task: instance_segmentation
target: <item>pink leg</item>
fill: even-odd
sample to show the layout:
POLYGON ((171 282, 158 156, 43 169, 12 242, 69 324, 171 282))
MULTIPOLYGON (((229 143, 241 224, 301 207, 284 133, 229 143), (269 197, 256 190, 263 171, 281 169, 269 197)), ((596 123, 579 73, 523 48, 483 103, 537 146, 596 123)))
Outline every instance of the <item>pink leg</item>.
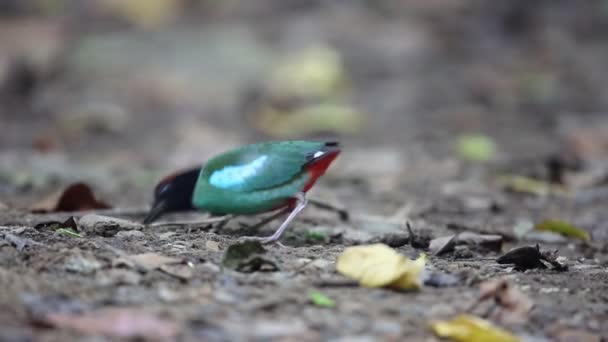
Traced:
POLYGON ((258 240, 264 244, 268 244, 273 243, 278 241, 285 230, 294 219, 297 215, 300 212, 304 209, 307 203, 307 200, 304 193, 298 193, 293 197, 296 199, 296 203, 295 207, 288 216, 285 220, 275 232, 270 236, 261 238, 259 237, 249 237, 246 239, 258 240))

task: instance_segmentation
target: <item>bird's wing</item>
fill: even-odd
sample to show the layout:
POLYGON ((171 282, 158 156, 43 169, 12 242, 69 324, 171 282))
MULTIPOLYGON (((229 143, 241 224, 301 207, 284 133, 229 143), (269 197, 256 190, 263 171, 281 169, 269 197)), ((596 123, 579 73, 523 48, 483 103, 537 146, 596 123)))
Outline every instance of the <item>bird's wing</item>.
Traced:
POLYGON ((272 142, 249 145, 239 149, 225 153, 211 160, 206 166, 202 176, 207 178, 208 183, 215 187, 236 192, 248 192, 272 188, 286 183, 301 173, 305 168, 321 158, 329 151, 337 149, 337 143, 310 142, 306 141, 286 141, 284 142, 272 142))

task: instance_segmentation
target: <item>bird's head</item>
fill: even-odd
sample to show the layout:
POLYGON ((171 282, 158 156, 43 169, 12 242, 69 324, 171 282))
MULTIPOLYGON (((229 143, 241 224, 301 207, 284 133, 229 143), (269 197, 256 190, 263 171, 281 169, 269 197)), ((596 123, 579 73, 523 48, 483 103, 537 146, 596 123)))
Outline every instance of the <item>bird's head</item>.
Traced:
POLYGON ((151 209, 142 223, 149 224, 164 214, 169 212, 190 210, 193 208, 192 203, 193 192, 202 167, 196 167, 171 174, 162 179, 155 188, 154 193, 154 201, 151 209))

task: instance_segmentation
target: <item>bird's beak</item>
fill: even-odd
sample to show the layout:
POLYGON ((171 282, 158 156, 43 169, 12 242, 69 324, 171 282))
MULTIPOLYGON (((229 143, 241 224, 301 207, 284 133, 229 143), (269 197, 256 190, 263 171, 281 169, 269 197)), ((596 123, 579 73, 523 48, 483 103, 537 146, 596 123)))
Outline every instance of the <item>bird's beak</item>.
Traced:
POLYGON ((162 200, 155 202, 153 206, 146 217, 143 221, 143 224, 148 224, 152 222, 161 216, 166 211, 167 207, 167 202, 163 200, 162 200))

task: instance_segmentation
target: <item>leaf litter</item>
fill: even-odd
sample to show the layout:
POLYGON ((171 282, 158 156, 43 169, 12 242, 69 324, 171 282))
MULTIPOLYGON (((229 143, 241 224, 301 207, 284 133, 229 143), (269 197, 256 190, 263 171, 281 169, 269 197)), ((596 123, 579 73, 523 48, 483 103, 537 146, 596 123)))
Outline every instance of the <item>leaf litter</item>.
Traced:
POLYGON ((309 293, 309 298, 312 303, 317 306, 327 308, 334 308, 336 305, 335 301, 329 297, 320 292, 316 291, 314 291, 309 293))
POLYGON ((557 254, 557 251, 541 251, 538 244, 535 246, 524 246, 513 249, 497 258, 496 261, 499 264, 513 264, 517 270, 524 271, 530 269, 545 269, 549 267, 557 271, 567 271, 569 266, 561 260, 557 254))
POLYGON ((162 318, 140 309, 118 308, 103 308, 87 312, 79 313, 48 313, 42 317, 41 322, 51 327, 63 329, 70 329, 85 334, 97 334, 112 337, 135 339, 164 340, 175 338, 179 332, 179 325, 171 320, 162 318))
POLYGON ((567 222, 562 220, 553 219, 549 219, 541 222, 536 225, 535 228, 538 231, 547 231, 557 233, 567 237, 576 238, 580 239, 586 242, 591 241, 591 237, 589 233, 584 230, 573 225, 567 222))
POLYGON ((490 251, 501 251, 502 247, 503 239, 502 235, 492 234, 480 234, 469 232, 463 232, 458 234, 436 238, 430 241, 429 252, 434 255, 439 255, 453 251, 456 246, 463 245, 484 249, 490 251))
POLYGON ((245 241, 230 245, 227 249, 222 260, 222 265, 226 268, 235 270, 241 272, 248 273, 260 271, 274 272, 279 270, 278 265, 266 255, 266 250, 259 241, 245 241))
POLYGON ((89 185, 82 183, 74 183, 69 185, 64 189, 50 195, 31 206, 31 211, 35 213, 62 212, 80 211, 102 209, 107 209, 111 208, 109 205, 97 199, 89 185))
POLYGON ((387 287, 402 290, 417 290, 421 288, 423 284, 422 274, 424 270, 426 258, 424 254, 420 255, 416 260, 411 260, 400 254, 388 246, 383 244, 368 245, 349 247, 344 250, 337 259, 336 268, 338 272, 345 276, 358 281, 362 287, 387 287))
POLYGON ((521 339, 486 320, 472 315, 462 314, 449 321, 435 321, 430 326, 437 336, 459 342, 519 342, 521 339))
POLYGON ((493 318, 498 321, 508 324, 522 324, 526 322, 530 312, 534 306, 533 301, 516 287, 505 279, 491 279, 480 284, 479 298, 469 310, 470 312, 481 303, 489 300, 493 300, 493 304, 499 308, 493 318))

